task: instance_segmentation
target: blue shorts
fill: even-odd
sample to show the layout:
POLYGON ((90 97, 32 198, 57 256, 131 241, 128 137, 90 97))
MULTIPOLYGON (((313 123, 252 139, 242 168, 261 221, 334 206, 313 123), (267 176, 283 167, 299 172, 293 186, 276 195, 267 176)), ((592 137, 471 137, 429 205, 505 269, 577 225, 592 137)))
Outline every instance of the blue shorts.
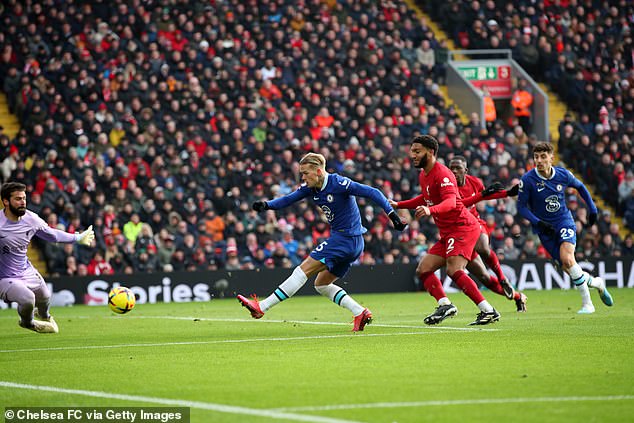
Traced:
POLYGON ((310 257, 325 264, 328 270, 337 277, 342 278, 348 271, 354 261, 358 259, 364 249, 364 241, 362 235, 352 236, 348 236, 340 235, 335 233, 329 238, 320 244, 310 253, 310 257))
POLYGON ((555 261, 559 264, 561 264, 560 259, 560 247, 563 242, 568 242, 576 246, 576 226, 574 222, 564 221, 557 224, 553 224, 556 230, 556 236, 552 237, 545 235, 538 230, 534 229, 544 247, 555 261))

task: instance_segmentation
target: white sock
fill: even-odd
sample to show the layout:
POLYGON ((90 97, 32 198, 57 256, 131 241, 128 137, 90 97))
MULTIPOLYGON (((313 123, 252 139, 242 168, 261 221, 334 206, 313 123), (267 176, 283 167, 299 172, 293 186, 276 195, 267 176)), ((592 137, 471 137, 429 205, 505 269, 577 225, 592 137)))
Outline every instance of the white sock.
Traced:
POLYGON ((300 267, 296 267, 292 274, 270 295, 265 299, 259 303, 262 311, 265 312, 280 302, 293 296, 306 282, 308 278, 300 267))
POLYGON ((579 291, 582 298, 582 305, 592 305, 592 303, 587 283, 586 282, 591 279, 588 273, 583 271, 579 265, 576 263, 569 269, 568 273, 573 283, 579 291))
POLYGON ((358 316, 363 312, 364 308, 360 305, 350 296, 347 293, 344 289, 332 283, 328 285, 314 286, 317 292, 333 301, 334 303, 351 311, 354 316, 358 316))
POLYGON ((451 301, 446 297, 444 297, 438 300, 438 305, 441 306, 446 305, 450 305, 451 303, 451 301))
POLYGON ((478 304, 479 309, 483 312, 489 313, 494 311, 493 307, 488 302, 487 300, 484 300, 478 304))

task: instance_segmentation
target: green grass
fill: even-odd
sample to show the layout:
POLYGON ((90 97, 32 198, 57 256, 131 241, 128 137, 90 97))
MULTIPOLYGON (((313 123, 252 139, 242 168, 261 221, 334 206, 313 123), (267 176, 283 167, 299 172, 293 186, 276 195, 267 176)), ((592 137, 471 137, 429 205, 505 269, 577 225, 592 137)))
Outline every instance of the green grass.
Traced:
POLYGON ((605 308, 594 291, 593 297, 597 311, 594 315, 576 315, 581 299, 575 291, 529 291, 528 314, 516 314, 513 303, 487 292, 488 298, 502 314, 501 322, 477 330, 466 325, 475 318, 476 308, 461 294, 451 295, 461 313, 432 329, 422 324, 422 318, 435 307, 432 298, 422 293, 355 296, 373 311, 376 320, 363 333, 351 334, 350 314, 321 297, 296 297, 278 306, 257 322, 233 298, 205 303, 138 305, 129 315, 116 316, 105 307, 79 306, 52 310, 61 329, 58 335, 41 335, 18 328, 16 310, 0 310, 0 406, 162 406, 167 398, 190 408, 193 422, 242 422, 303 421, 413 422, 486 421, 593 422, 624 421, 634 414, 634 307, 634 290, 613 290, 616 306, 605 308), (1 386, 3 382, 155 398, 158 403, 119 399, 1 386), (223 406, 244 407, 221 410, 223 406))

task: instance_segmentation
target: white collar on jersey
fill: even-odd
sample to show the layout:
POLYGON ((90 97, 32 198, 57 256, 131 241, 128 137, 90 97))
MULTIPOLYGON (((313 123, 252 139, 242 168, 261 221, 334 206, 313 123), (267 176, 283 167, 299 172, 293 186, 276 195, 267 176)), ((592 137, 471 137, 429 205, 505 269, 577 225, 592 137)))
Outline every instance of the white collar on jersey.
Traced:
POLYGON ((325 189, 326 186, 328 182, 329 173, 325 173, 324 181, 320 189, 320 191, 324 189, 325 189))
POLYGON ((556 170, 554 166, 551 166, 552 172, 551 176, 550 177, 546 177, 540 174, 538 170, 536 168, 535 171, 536 175, 540 178, 546 180, 548 180, 553 179, 556 173, 556 170))

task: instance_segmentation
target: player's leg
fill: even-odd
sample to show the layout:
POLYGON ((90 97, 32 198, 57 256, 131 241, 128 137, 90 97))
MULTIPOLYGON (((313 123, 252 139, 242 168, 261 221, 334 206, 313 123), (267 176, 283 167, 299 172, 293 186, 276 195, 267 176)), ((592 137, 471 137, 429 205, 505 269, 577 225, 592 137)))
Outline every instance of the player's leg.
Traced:
POLYGON ((251 300, 239 294, 238 299, 251 313, 252 317, 258 319, 262 317, 266 311, 283 301, 291 297, 306 283, 307 279, 327 267, 323 264, 309 256, 299 266, 295 268, 292 274, 271 294, 260 303, 254 295, 251 300))
POLYGON ((56 333, 59 331, 58 326, 55 320, 49 311, 50 305, 51 293, 43 278, 38 274, 39 284, 36 289, 32 289, 35 296, 35 318, 45 321, 50 323, 54 329, 56 333))
POLYGON ((18 313, 20 317, 19 324, 21 327, 35 331, 39 333, 55 333, 53 326, 47 322, 41 322, 34 320, 35 294, 29 289, 24 281, 16 279, 7 279, 0 279, 0 299, 10 303, 15 301, 18 305, 18 313))
POLYGON ((466 267, 470 274, 473 278, 493 292, 502 296, 506 296, 505 292, 498 279, 495 275, 492 275, 488 272, 480 255, 477 255, 473 260, 469 261, 466 267))
POLYGON ((482 258, 486 264, 495 274, 504 291, 504 295, 509 299, 513 299, 514 292, 512 286, 504 275, 497 255, 490 249, 489 238, 487 234, 481 231, 479 238, 476 244, 476 251, 482 258))
POLYGON ((465 270, 468 262, 476 257, 475 246, 480 234, 479 230, 466 229, 462 231, 458 231, 451 237, 447 238, 447 274, 456 284, 478 307, 481 310, 476 319, 472 324, 483 325, 491 323, 499 320, 500 315, 488 302, 479 290, 475 282, 466 274, 465 270))
POLYGON ((416 273, 423 286, 428 293, 436 299, 438 306, 432 313, 425 317, 424 322, 429 325, 438 324, 447 318, 456 315, 458 310, 451 302, 445 293, 441 282, 435 274, 437 270, 445 265, 444 250, 444 243, 441 238, 420 261, 416 269, 416 273))
POLYGON ((363 307, 356 301, 342 288, 334 283, 336 280, 344 277, 350 268, 352 263, 362 254, 364 248, 363 237, 341 237, 333 236, 328 240, 328 244, 323 249, 324 259, 321 261, 326 264, 327 269, 319 272, 315 281, 315 289, 322 295, 328 298, 336 304, 351 311, 354 317, 354 322, 353 331, 362 331, 366 324, 370 323, 372 319, 372 314, 369 309, 363 307))
POLYGON ((315 282, 315 288, 317 292, 326 297, 338 305, 351 311, 354 317, 353 331, 363 331, 365 326, 372 322, 372 314, 370 310, 362 306, 355 300, 342 288, 334 283, 339 277, 328 270, 324 270, 317 275, 315 282))
POLYGON ((480 256, 478 254, 475 259, 471 260, 467 265, 467 269, 474 278, 493 292, 515 301, 517 310, 519 312, 525 312, 526 310, 527 295, 515 290, 507 280, 508 288, 504 287, 495 275, 491 275, 487 270, 480 256), (510 298, 507 294, 507 289, 511 289, 512 295, 510 298))
POLYGON ((598 289, 602 302, 608 306, 613 306, 613 300, 605 285, 605 281, 601 278, 592 276, 587 272, 583 271, 574 257, 575 245, 570 242, 562 242, 560 246, 560 260, 562 267, 569 275, 573 283, 580 291, 582 298, 582 307, 578 312, 582 314, 594 313, 594 307, 591 300, 588 286, 598 289))

